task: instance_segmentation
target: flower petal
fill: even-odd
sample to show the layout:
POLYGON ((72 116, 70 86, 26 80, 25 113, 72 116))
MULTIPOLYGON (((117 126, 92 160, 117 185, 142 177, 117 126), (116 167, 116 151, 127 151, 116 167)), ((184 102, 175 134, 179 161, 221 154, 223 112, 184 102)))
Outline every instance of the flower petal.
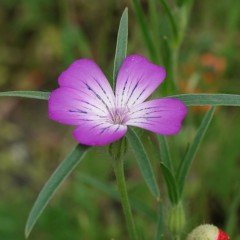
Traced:
POLYGON ((88 99, 88 97, 95 99, 96 104, 104 106, 104 108, 114 107, 115 104, 113 91, 108 81, 103 73, 96 63, 89 59, 81 59, 72 63, 67 70, 62 73, 59 78, 58 82, 61 87, 66 87, 75 89, 79 90, 79 95, 81 95, 88 99))
POLYGON ((97 120, 99 121, 105 119, 108 113, 103 105, 98 105, 98 102, 96 102, 94 96, 87 97, 79 92, 80 91, 72 88, 64 87, 60 87, 52 92, 49 99, 48 104, 48 110, 49 118, 64 124, 79 125, 82 121, 97 120))
POLYGON ((52 92, 49 99, 49 117, 54 120, 64 124, 79 125, 79 123, 83 118, 86 122, 90 119, 101 120, 105 118, 109 115, 109 109, 112 109, 115 105, 115 98, 110 85, 99 67, 92 61, 88 59, 80 59, 71 64, 69 68, 61 74, 58 80, 60 88, 52 92))
POLYGON ((162 99, 158 99, 149 101, 142 103, 137 106, 133 107, 130 112, 129 121, 125 124, 135 126, 146 129, 153 132, 158 133, 156 134, 170 135, 178 133, 181 127, 182 122, 187 113, 187 109, 185 105, 179 100, 171 98, 166 98, 162 99))
POLYGON ((83 122, 78 128, 77 127, 73 133, 74 138, 81 144, 93 146, 103 146, 113 142, 121 138, 125 135, 127 130, 127 126, 119 125, 115 125, 104 122, 99 122, 94 121, 90 122, 83 122))
POLYGON ((156 65, 150 62, 145 58, 141 56, 137 55, 129 55, 124 61, 120 69, 117 77, 116 90, 116 102, 118 107, 128 106, 129 107, 143 102, 160 84, 164 79, 166 75, 164 68, 156 65))

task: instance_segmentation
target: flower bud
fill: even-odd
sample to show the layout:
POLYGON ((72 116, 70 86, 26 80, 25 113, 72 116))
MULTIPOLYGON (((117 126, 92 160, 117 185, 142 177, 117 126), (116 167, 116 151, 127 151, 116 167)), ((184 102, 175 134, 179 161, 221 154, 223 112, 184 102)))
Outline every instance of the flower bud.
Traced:
POLYGON ((228 240, 230 239, 228 235, 224 232, 216 227, 216 226, 208 224, 203 224, 205 225, 201 225, 194 229, 188 236, 187 240, 228 240))
POLYGON ((176 205, 172 206, 172 208, 171 208, 168 220, 168 227, 171 233, 175 235, 180 235, 184 228, 185 224, 185 214, 184 209, 181 202, 176 205))
POLYGON ((112 143, 111 145, 110 143, 109 149, 109 153, 111 157, 115 160, 122 158, 125 154, 127 150, 127 145, 126 138, 124 137, 117 141, 112 143))

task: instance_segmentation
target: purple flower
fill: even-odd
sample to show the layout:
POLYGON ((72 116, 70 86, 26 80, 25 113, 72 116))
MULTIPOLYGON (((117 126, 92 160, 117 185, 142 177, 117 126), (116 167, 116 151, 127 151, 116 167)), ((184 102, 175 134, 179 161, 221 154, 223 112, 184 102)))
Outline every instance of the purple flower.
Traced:
POLYGON ((49 101, 49 118, 64 124, 75 125, 76 127, 73 133, 74 138, 81 144, 96 146, 102 146, 113 142, 123 137, 127 131, 127 126, 134 126, 146 129, 158 134, 169 135, 178 133, 181 127, 181 124, 187 112, 186 106, 180 101, 176 99, 168 98, 157 99, 144 102, 161 83, 164 79, 166 75, 164 68, 151 63, 144 57, 137 55, 129 55, 124 61, 119 71, 116 82, 116 88, 115 95, 105 76, 96 63, 88 59, 81 59, 76 61, 65 71, 60 76, 58 80, 60 87, 51 93, 49 101))

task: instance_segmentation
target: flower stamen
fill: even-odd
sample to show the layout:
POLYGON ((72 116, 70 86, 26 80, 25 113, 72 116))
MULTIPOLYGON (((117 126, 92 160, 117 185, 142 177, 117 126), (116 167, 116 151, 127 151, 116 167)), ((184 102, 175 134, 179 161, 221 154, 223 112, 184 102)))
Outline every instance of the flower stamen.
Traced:
POLYGON ((109 114, 109 115, 108 119, 111 124, 121 125, 125 125, 125 124, 129 119, 129 115, 128 117, 129 111, 128 107, 118 108, 117 106, 116 108, 110 109, 109 114))

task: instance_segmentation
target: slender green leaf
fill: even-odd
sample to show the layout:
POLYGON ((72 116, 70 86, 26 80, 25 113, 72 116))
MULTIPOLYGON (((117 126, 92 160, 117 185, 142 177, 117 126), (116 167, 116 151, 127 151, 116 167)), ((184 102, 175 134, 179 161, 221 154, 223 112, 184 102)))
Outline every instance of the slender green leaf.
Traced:
POLYGON ((140 170, 152 194, 159 200, 160 194, 159 190, 156 180, 152 167, 151 163, 147 155, 143 145, 140 139, 137 134, 133 129, 129 128, 127 135, 127 139, 130 144, 131 147, 138 163, 140 170))
POLYGON ((48 100, 50 92, 49 94, 49 92, 35 91, 7 91, 5 92, 0 92, 0 97, 19 97, 35 99, 44 100, 48 100))
POLYGON ((157 55, 157 52, 154 46, 149 29, 149 28, 146 23, 146 20, 144 15, 143 10, 140 3, 139 4, 139 0, 132 0, 134 10, 139 24, 142 32, 145 43, 148 49, 151 60, 159 64, 159 59, 157 55))
MULTIPOLYGON (((99 190, 105 193, 110 196, 110 197, 119 201, 120 199, 119 193, 114 187, 109 184, 103 182, 91 176, 84 174, 78 174, 78 177, 79 181, 94 187, 99 190)), ((139 201, 136 197, 132 196, 129 197, 131 206, 137 211, 141 212, 147 216, 150 219, 154 221, 156 220, 156 215, 155 211, 151 209, 151 208, 141 201, 139 201)))
MULTIPOLYGON (((169 97, 176 98, 182 101, 188 106, 203 106, 207 105, 218 106, 240 106, 240 95, 234 94, 207 94, 202 93, 198 94, 183 94, 168 96, 169 97)), ((29 98, 43 100, 48 100, 50 93, 51 92, 35 91, 9 91, 5 92, 0 92, 0 97, 16 97, 29 98)))
POLYGON ((181 196, 184 186, 185 180, 191 165, 194 159, 204 136, 210 124, 214 114, 215 108, 216 107, 212 107, 205 115, 198 130, 194 139, 192 143, 189 147, 185 157, 184 158, 180 165, 179 169, 177 173, 177 179, 179 187, 179 192, 181 196))
POLYGON ((175 177, 172 173, 170 169, 163 163, 161 163, 161 168, 167 187, 169 198, 172 204, 176 205, 179 201, 179 193, 177 183, 175 177))
POLYGON ((178 38, 178 30, 176 22, 172 13, 172 11, 170 7, 167 2, 168 1, 163 0, 159 0, 163 6, 169 19, 171 25, 174 38, 177 42, 178 38))
POLYGON ((181 94, 179 95, 170 96, 168 97, 178 98, 178 99, 183 101, 187 106, 202 106, 206 105, 219 106, 240 106, 240 95, 234 94, 181 94))
POLYGON ((150 159, 151 162, 155 162, 159 160, 159 146, 157 138, 157 135, 151 132, 149 132, 145 131, 141 136, 139 134, 140 140, 141 138, 142 143, 144 146, 149 159, 150 159))
POLYGON ((160 149, 160 156, 161 160, 164 164, 166 166, 170 169, 172 169, 172 164, 169 148, 167 140, 165 136, 161 135, 157 135, 158 141, 159 141, 160 149))
POLYGON ((80 162, 83 158, 88 148, 88 147, 77 145, 73 150, 58 167, 51 176, 42 189, 37 198, 32 208, 27 221, 25 229, 25 236, 28 237, 37 220, 51 199, 56 191, 59 187, 61 184, 66 178, 80 162))
POLYGON ((121 18, 118 31, 116 48, 115 55, 114 63, 113 76, 113 84, 112 82, 113 90, 115 87, 115 83, 118 72, 121 65, 126 56, 127 52, 128 36, 128 8, 125 8, 121 18))

